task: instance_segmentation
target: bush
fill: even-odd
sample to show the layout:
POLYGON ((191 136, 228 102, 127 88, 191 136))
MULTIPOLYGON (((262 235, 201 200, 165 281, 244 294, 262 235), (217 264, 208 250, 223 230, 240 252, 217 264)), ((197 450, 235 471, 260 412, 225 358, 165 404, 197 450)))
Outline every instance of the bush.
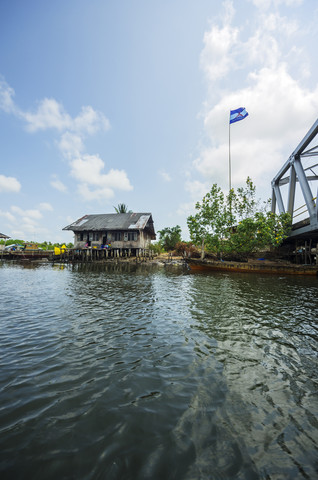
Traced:
MULTIPOLYGON (((191 239, 201 250, 203 258, 205 251, 215 254, 220 257, 229 256, 245 259, 254 252, 261 250, 267 247, 278 247, 288 235, 291 225, 291 216, 287 213, 277 215, 271 212, 264 211, 258 207, 259 203, 255 198, 255 187, 248 176, 245 188, 238 188, 236 192, 232 189, 226 196, 217 184, 212 185, 211 191, 204 196, 201 203, 197 202, 195 206, 197 213, 188 217, 187 221, 191 239)), ((265 206, 270 205, 267 200, 265 206)))
POLYGON ((198 251, 194 244, 190 242, 181 242, 183 241, 179 242, 175 245, 174 255, 180 255, 188 257, 198 257, 200 256, 198 251))
POLYGON ((177 243, 182 241, 181 240, 181 228, 178 224, 174 227, 167 227, 163 229, 158 231, 158 232, 160 236, 159 241, 160 243, 163 247, 166 252, 168 252, 174 250, 177 243))
POLYGON ((149 245, 149 249, 153 252, 157 254, 158 254, 162 253, 163 249, 163 248, 160 242, 155 242, 157 243, 153 243, 149 245))

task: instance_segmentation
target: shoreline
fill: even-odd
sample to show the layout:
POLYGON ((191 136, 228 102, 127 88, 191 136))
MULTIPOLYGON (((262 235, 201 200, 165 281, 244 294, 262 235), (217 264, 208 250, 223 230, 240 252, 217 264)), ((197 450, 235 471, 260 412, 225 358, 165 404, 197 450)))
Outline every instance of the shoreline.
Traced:
POLYGON ((83 261, 65 261, 65 258, 48 258, 48 255, 5 255, 0 259, 25 263, 79 264, 108 264, 137 265, 166 267, 183 268, 187 268, 191 273, 207 271, 224 271, 229 272, 252 273, 295 275, 305 275, 318 276, 318 264, 314 265, 294 264, 286 261, 265 259, 263 260, 250 259, 246 262, 214 260, 207 258, 202 260, 198 258, 185 258, 181 256, 175 256, 168 254, 162 254, 152 257, 119 257, 89 260, 83 261))
POLYGON ((221 261, 205 259, 204 260, 191 258, 185 259, 191 271, 228 271, 246 273, 282 274, 295 275, 309 275, 318 276, 318 265, 301 265, 284 262, 269 260, 250 260, 247 262, 225 261, 221 261))

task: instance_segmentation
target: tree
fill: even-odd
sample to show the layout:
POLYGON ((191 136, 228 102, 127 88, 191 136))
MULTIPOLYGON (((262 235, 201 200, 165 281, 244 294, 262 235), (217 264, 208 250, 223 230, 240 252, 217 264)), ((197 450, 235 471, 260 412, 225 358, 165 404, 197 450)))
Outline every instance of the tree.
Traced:
POLYGON ((201 255, 203 258, 205 249, 216 253, 224 250, 223 244, 230 227, 234 223, 233 208, 229 208, 233 203, 233 191, 230 192, 229 198, 226 198, 220 187, 213 183, 211 190, 203 198, 201 203, 198 201, 195 207, 197 211, 196 215, 188 217, 187 222, 190 234, 190 237, 194 244, 201 247, 201 255))
POLYGON ((132 211, 130 210, 128 210, 128 206, 126 204, 122 203, 120 203, 116 208, 114 205, 114 208, 117 214, 126 213, 132 213, 132 211))
POLYGON ((249 176, 246 181, 246 186, 238 188, 236 192, 232 189, 226 197, 220 188, 215 183, 210 190, 196 206, 197 213, 193 216, 189 216, 187 221, 191 239, 197 246, 201 245, 201 254, 203 258, 205 250, 215 253, 222 257, 223 254, 234 254, 243 257, 266 246, 279 246, 290 231, 291 219, 289 214, 282 214, 278 215, 265 211, 270 201, 264 202, 263 210, 259 205, 260 201, 255 198, 255 187, 249 176))
POLYGON ((181 228, 178 224, 174 227, 167 227, 163 229, 158 231, 159 235, 159 240, 163 247, 166 251, 173 251, 177 243, 181 241, 181 228))

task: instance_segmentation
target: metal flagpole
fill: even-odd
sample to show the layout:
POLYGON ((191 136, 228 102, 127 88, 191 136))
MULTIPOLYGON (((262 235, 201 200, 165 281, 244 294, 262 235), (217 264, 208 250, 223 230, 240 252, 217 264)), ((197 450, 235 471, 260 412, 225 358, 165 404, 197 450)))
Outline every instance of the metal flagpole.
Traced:
POLYGON ((230 111, 229 128, 229 191, 231 191, 231 162, 230 141, 230 129, 231 123, 233 123, 242 120, 248 116, 248 112, 246 111, 245 107, 241 107, 237 109, 230 111))
POLYGON ((230 128, 231 124, 230 121, 231 117, 231 113, 230 111, 229 128, 229 193, 231 190, 231 160, 230 143, 230 128))

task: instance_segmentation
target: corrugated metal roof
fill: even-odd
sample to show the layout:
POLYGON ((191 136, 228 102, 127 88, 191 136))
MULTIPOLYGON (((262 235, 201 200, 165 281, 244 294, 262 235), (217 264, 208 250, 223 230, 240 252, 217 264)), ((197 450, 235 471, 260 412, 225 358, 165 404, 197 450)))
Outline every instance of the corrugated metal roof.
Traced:
POLYGON ((140 216, 138 220, 131 224, 128 228, 131 229, 138 229, 143 230, 146 226, 149 219, 151 215, 149 214, 140 214, 140 216))
POLYGON ((118 230, 126 230, 130 229, 143 230, 147 225, 149 221, 148 227, 154 232, 152 217, 151 213, 129 213, 119 214, 101 214, 85 215, 71 224, 63 228, 63 230, 82 231, 118 230))

